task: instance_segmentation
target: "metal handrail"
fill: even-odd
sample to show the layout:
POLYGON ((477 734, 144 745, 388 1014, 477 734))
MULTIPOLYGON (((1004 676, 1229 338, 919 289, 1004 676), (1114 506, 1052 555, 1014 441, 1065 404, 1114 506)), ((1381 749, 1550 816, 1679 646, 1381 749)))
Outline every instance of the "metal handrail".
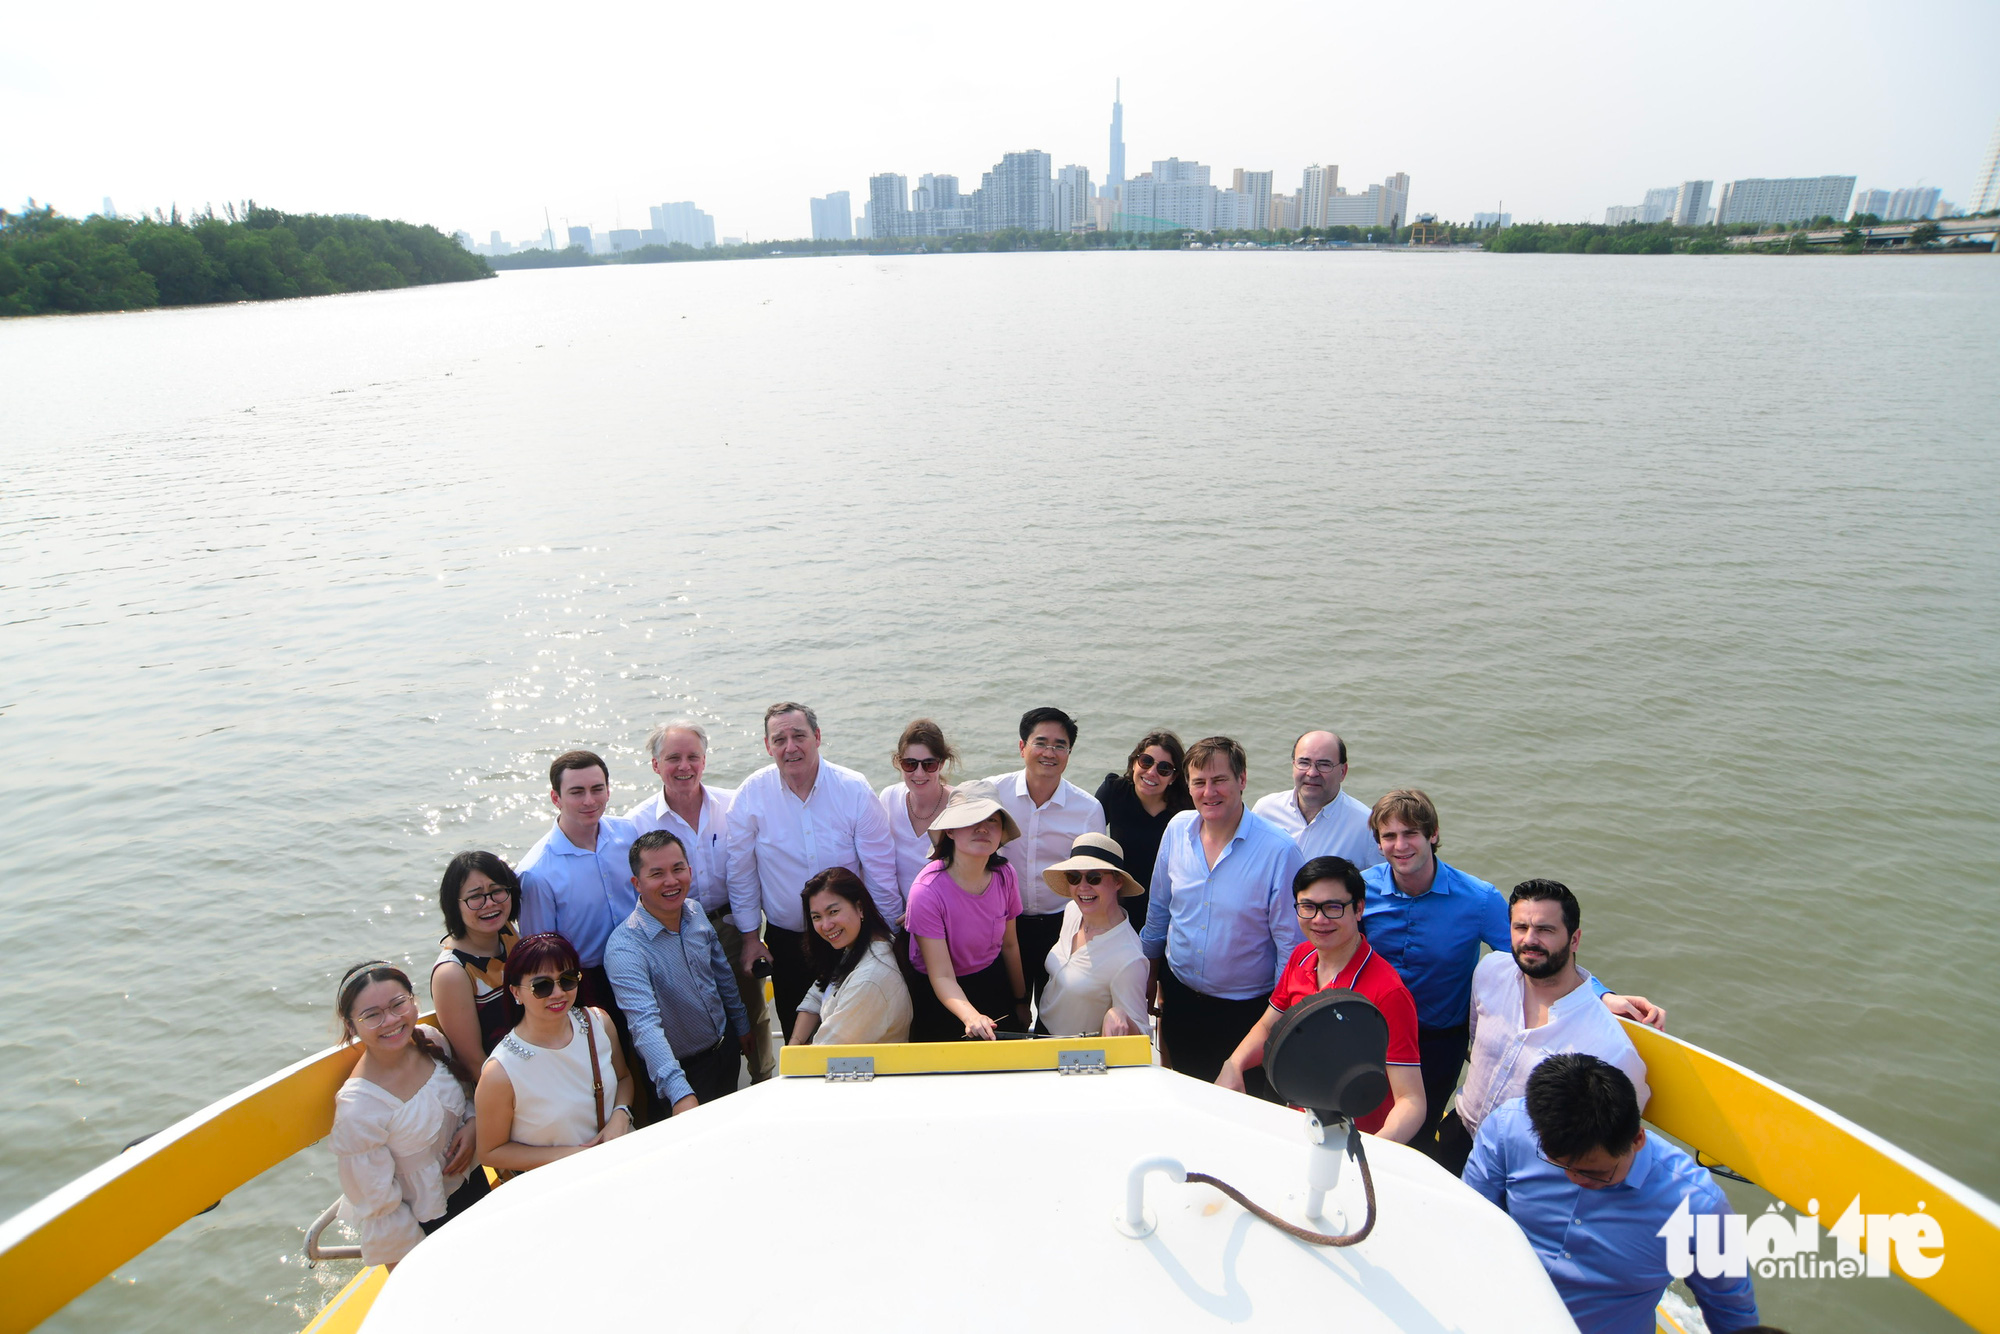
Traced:
POLYGON ((362 1250, 359 1244, 321 1247, 320 1242, 321 1233, 336 1219, 342 1199, 337 1197, 314 1221, 305 1232, 304 1253, 309 1267, 324 1261, 345 1260, 358 1260, 362 1258, 362 1250))

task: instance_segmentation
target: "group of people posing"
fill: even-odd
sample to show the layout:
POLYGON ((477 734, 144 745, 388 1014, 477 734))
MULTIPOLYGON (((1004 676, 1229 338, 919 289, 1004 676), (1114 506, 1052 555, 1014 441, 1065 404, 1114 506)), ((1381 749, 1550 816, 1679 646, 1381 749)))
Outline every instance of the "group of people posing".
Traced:
MULTIPOLYGON (((337 1099, 332 1145, 366 1260, 390 1264, 489 1190, 487 1175, 523 1172, 728 1094, 775 1069, 765 977, 784 1042, 848 1044, 995 1038, 997 1034, 1153 1035, 1161 1063, 1194 1078, 1270 1098, 1260 1067, 1267 1034, 1288 1007, 1328 987, 1360 992, 1387 1018, 1389 1094, 1359 1127, 1421 1149, 1519 1221, 1584 1330, 1647 1330, 1668 1271, 1655 1231, 1684 1202, 1693 1214, 1728 1212, 1723 1195, 1685 1153, 1642 1131, 1646 1069, 1617 1017, 1665 1027, 1659 1006, 1609 989, 1580 965, 1580 904, 1558 881, 1529 879, 1507 894, 1439 859, 1439 813, 1423 791, 1398 788, 1367 806, 1345 791, 1347 747, 1333 731, 1307 731, 1292 747, 1292 785, 1246 806, 1247 755, 1233 739, 1148 732, 1092 795, 1066 778, 1079 729, 1062 709, 1033 708, 1019 722, 1019 770, 951 786, 957 754, 933 720, 912 721, 892 753, 902 780, 876 791, 860 773, 824 760, 815 711, 786 701, 765 711, 763 743, 771 761, 732 791, 706 783, 708 736, 692 719, 657 726, 646 741, 660 789, 617 818, 607 764, 588 750, 563 753, 549 767, 555 823, 515 868, 490 851, 461 852, 444 870, 438 898, 446 935, 429 980, 438 1027, 421 1029, 411 978, 384 960, 356 966, 339 984, 339 1025, 363 1053, 337 1099)), ((1756 1324, 1749 1280, 1689 1279, 1717 1334, 1756 1324)))

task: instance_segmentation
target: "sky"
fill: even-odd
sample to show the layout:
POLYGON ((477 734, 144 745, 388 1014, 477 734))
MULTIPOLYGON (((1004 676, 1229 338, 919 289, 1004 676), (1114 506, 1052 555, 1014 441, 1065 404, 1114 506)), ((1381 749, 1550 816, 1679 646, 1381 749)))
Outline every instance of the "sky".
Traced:
POLYGON ((1128 175, 1170 155, 1207 163, 1225 186, 1234 167, 1275 170, 1278 191, 1295 191, 1304 165, 1333 162, 1350 190, 1408 171, 1411 209, 1458 221, 1502 206, 1519 220, 1601 220, 1603 209, 1681 180, 1853 173, 1861 188, 1930 184, 1964 204, 2000 117, 2000 4, 1993 0, 1639 4, 1549 0, 1468 3, 1060 4, 1021 0, 1000 7, 644 4, 443 6, 358 0, 336 7, 219 3, 173 7, 152 3, 24 6, 10 16, 0 62, 0 206, 17 209, 30 197, 82 216, 110 197, 121 214, 248 200, 294 212, 357 212, 520 240, 565 225, 648 227, 647 205, 690 198, 715 216, 719 234, 765 240, 809 235, 808 198, 845 188, 859 213, 871 173, 953 172, 968 191, 1005 151, 1038 148, 1103 180, 1113 79, 1123 78, 1128 175))

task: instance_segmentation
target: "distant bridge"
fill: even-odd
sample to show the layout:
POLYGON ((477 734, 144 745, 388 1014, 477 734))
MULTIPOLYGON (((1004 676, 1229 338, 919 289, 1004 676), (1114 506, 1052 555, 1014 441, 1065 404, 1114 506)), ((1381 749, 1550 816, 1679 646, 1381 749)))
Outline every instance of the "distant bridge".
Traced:
MULTIPOLYGON (((1816 246, 1837 246, 1845 243, 1850 231, 1859 231, 1865 246, 1906 245, 1917 228, 1926 224, 1920 220, 1855 228, 1847 226, 1803 232, 1807 243, 1816 246)), ((1940 240, 1983 236, 1995 237, 1996 250, 2000 250, 2000 217, 1941 219, 1935 222, 1940 240)), ((1733 246, 1784 244, 1802 234, 1796 231, 1766 233, 1728 237, 1728 243, 1733 246)))

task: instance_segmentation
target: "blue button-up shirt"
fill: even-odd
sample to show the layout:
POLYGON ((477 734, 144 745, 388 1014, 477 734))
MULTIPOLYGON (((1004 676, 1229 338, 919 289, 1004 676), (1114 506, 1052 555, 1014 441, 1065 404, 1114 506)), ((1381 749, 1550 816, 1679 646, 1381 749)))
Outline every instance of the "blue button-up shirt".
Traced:
POLYGON ((637 903, 627 854, 638 830, 623 818, 607 817, 600 821, 595 851, 577 848, 556 825, 534 846, 516 869, 523 888, 519 927, 522 936, 551 932, 561 933, 577 951, 584 966, 593 968, 602 964, 604 946, 613 926, 631 913, 637 903))
POLYGON ((669 1105, 693 1092, 677 1058, 701 1055, 726 1037, 741 1037, 750 1031, 731 965, 719 936, 699 903, 690 898, 684 902, 679 931, 670 931, 641 904, 612 932, 605 948, 604 965, 636 1048, 656 1089, 669 1105))
MULTIPOLYGON (((1691 1214, 1728 1214, 1731 1206, 1704 1168, 1656 1134, 1649 1134, 1622 1183, 1597 1190, 1572 1184, 1562 1170, 1544 1161, 1522 1098, 1504 1103, 1482 1122, 1463 1176, 1465 1183, 1506 1211, 1523 1230, 1582 1334, 1652 1334, 1656 1304, 1672 1277, 1667 1266, 1667 1243, 1658 1233, 1685 1200, 1691 1214)), ((1758 1324, 1758 1313, 1750 1277, 1705 1279, 1698 1270, 1686 1279, 1712 1332, 1726 1334, 1758 1324)))
POLYGON ((1362 927, 1370 945, 1390 962, 1415 1000, 1420 1024, 1429 1028, 1450 1028, 1468 1023, 1473 972, 1479 962, 1481 941, 1498 951, 1512 950, 1507 902, 1494 886, 1438 860, 1432 887, 1414 898, 1394 887, 1393 865, 1385 862, 1363 871, 1366 894, 1362 927))
POLYGON ((1151 882, 1148 915, 1140 940, 1147 958, 1165 957, 1177 978, 1197 993, 1241 1001, 1271 994, 1291 950, 1303 940, 1291 892, 1292 880, 1304 860, 1298 848, 1280 828, 1246 808, 1232 841, 1211 869, 1202 846, 1199 813, 1187 810, 1173 817, 1163 835, 1151 882))

